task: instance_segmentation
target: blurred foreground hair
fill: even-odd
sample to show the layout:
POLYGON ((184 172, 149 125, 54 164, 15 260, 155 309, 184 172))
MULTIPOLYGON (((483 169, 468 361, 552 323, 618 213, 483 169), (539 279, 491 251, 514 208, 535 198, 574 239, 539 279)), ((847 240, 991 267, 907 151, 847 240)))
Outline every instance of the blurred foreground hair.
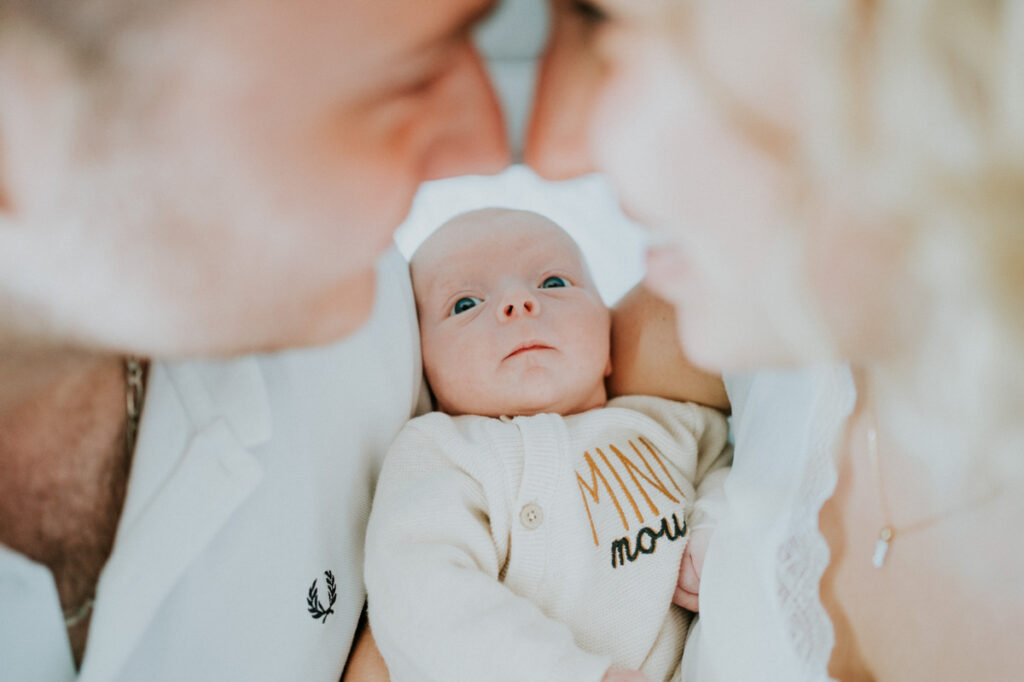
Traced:
MULTIPOLYGON (((810 189, 842 186, 845 197, 873 223, 888 229, 907 230, 909 280, 922 296, 921 318, 910 320, 924 339, 918 365, 894 373, 894 381, 931 415, 944 415, 960 429, 966 443, 987 443, 994 434, 1018 429, 1024 410, 1024 3, 1011 0, 830 0, 803 4, 809 10, 816 41, 809 73, 809 129, 802 137, 801 157, 810 189)), ((1024 465, 1019 453, 992 458, 1020 472, 1024 465)), ((965 453, 975 462, 986 459, 980 452, 965 453)))

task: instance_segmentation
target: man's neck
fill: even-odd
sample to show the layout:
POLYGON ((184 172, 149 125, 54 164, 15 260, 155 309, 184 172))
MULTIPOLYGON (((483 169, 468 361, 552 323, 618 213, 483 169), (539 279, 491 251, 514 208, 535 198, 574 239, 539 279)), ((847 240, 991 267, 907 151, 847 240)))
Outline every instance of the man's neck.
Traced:
POLYGON ((0 420, 8 410, 21 408, 27 403, 49 392, 59 391, 59 385, 74 377, 93 370, 99 366, 110 363, 114 357, 87 351, 52 346, 32 345, 0 345, 0 420))
MULTIPOLYGON (((100 573, 110 554, 126 492, 131 456, 125 445, 125 375, 121 357, 80 354, 50 355, 42 352, 0 358, 0 386, 5 386, 0 407, 0 543, 51 569, 64 610, 77 608, 94 594, 100 573)), ((88 620, 68 630, 76 662, 83 656, 88 620)))
POLYGON ((94 485, 104 479, 125 455, 123 432, 125 420, 124 395, 124 377, 121 360, 117 356, 71 355, 52 357, 41 353, 16 359, 6 356, 0 360, 0 386, 4 387, 4 401, 0 406, 0 499, 21 501, 17 508, 0 501, 0 508, 6 512, 7 526, 2 533, 5 542, 17 541, 20 532, 40 520, 31 510, 42 513, 48 501, 65 506, 65 513, 71 515, 76 498, 87 512, 94 485))

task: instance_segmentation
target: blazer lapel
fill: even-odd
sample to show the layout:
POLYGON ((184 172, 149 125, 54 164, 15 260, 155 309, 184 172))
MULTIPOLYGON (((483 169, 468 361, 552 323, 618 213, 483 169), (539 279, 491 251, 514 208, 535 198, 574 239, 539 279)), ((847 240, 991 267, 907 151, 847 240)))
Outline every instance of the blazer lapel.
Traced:
POLYGON ((262 478, 262 465, 248 449, 270 438, 270 412, 265 388, 256 359, 250 358, 223 364, 186 363, 178 366, 154 363, 126 502, 112 554, 100 579, 80 681, 114 679, 172 589, 237 508, 247 499, 262 478))

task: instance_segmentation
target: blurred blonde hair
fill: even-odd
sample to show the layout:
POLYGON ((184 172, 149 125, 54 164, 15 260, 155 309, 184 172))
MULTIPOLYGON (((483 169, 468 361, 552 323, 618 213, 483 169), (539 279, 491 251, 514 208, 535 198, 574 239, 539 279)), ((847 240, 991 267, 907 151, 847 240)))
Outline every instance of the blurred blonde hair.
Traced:
MULTIPOLYGON (((1017 0, 816 0, 807 3, 816 52, 809 67, 809 128, 800 139, 800 151, 811 185, 836 187, 891 229, 906 230, 910 247, 908 263, 910 280, 923 296, 919 324, 922 343, 916 365, 894 373, 893 382, 929 415, 952 420, 964 437, 961 447, 971 449, 1020 428, 1024 412, 1024 3, 1017 0)), ((1002 461, 1020 469, 1023 458, 1014 453, 1002 461)))

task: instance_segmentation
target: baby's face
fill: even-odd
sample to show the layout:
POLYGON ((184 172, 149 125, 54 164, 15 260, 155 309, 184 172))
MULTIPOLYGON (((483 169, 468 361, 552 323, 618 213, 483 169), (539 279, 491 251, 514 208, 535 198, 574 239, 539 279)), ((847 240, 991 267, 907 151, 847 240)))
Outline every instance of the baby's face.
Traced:
POLYGON ((485 209, 458 217, 435 232, 414 256, 411 269, 419 316, 424 370, 441 410, 451 414, 516 415, 552 412, 569 415, 605 404, 604 378, 610 371, 609 349, 610 315, 591 280, 575 242, 555 224, 538 214, 502 209, 485 209))

